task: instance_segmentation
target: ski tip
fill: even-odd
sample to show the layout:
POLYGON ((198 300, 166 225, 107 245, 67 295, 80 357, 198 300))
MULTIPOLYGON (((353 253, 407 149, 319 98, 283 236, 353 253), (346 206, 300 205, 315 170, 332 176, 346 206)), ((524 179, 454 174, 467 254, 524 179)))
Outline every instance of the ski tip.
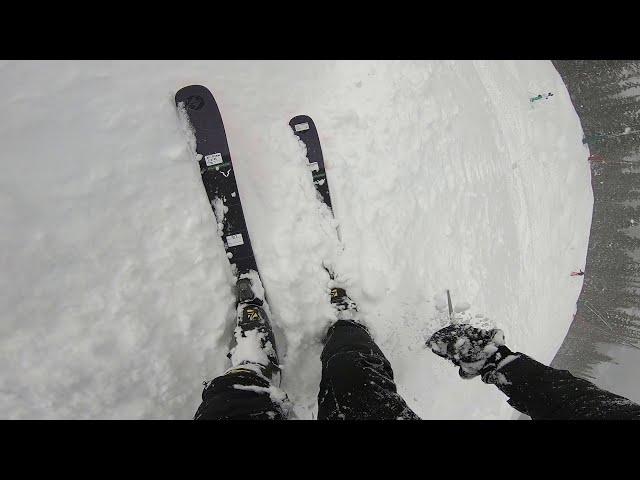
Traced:
POLYGON ((309 116, 305 115, 296 115, 298 116, 294 116, 289 122, 289 126, 295 131, 299 131, 297 130, 296 129, 296 125, 307 124, 311 127, 315 127, 313 120, 309 116))
POLYGON ((176 96, 182 92, 187 92, 190 94, 193 92, 200 90, 201 91, 205 91, 209 92, 208 88, 202 85, 196 84, 192 84, 194 85, 188 85, 181 88, 180 88, 176 94, 176 96))
POLYGON ((199 97, 209 97, 213 100, 213 96, 210 90, 206 87, 202 85, 195 84, 183 87, 177 91, 174 98, 177 106, 181 102, 189 101, 190 98, 199 97))

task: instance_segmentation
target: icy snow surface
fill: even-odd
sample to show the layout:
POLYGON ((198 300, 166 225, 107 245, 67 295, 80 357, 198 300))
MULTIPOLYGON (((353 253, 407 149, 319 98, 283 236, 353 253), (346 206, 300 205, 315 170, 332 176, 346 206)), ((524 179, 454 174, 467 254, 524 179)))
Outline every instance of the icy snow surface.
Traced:
POLYGON ((316 417, 322 337, 333 317, 323 262, 332 264, 394 369, 399 391, 422 418, 511 418, 515 413, 495 387, 458 378, 457 369, 423 347, 425 337, 447 322, 446 289, 451 291, 456 320, 503 328, 508 346, 550 363, 569 326, 583 279, 568 275, 585 264, 592 205, 589 168, 581 128, 564 85, 550 62, 276 61, 173 62, 5 61, 0 62, 0 183, 0 293, 0 418, 191 418, 199 404, 202 384, 230 367, 226 355, 235 320, 232 277, 210 205, 174 106, 173 96, 180 87, 197 82, 211 88, 223 117, 252 241, 277 333, 284 383, 298 419, 316 417), (310 114, 319 130, 342 246, 336 241, 335 224, 316 198, 303 150, 287 124, 297 114, 310 114), (554 96, 533 104, 529 98, 549 91, 554 96))

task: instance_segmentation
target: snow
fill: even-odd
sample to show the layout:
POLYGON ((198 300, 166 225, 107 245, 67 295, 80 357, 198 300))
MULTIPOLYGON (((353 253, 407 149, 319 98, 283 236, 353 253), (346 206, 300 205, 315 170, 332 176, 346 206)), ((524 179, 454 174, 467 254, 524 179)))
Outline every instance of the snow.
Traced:
POLYGON ((640 351, 637 347, 626 345, 619 345, 606 343, 598 344, 598 351, 611 357, 613 362, 603 362, 597 365, 591 373, 594 379, 593 383, 599 387, 625 397, 635 402, 640 402, 640 386, 637 380, 637 366, 640 361, 640 351))
POLYGON ((231 364, 235 367, 246 363, 250 363, 268 366, 269 362, 267 355, 273 351, 273 346, 268 341, 265 348, 261 348, 261 342, 265 335, 255 330, 250 330, 246 332, 242 332, 240 327, 236 327, 234 335, 238 344, 230 350, 231 356, 231 364))
MULTIPOLYGON (((249 271, 238 276, 239 279, 248 278, 250 281, 251 286, 251 290, 254 295, 254 297, 264 302, 265 298, 265 292, 264 287, 258 273, 253 270, 249 271)), ((240 310, 237 314, 240 315, 240 310)))
POLYGON ((515 418, 515 413, 495 387, 459 378, 456 367, 424 348, 424 338, 448 322, 446 288, 459 308, 456 319, 504 329, 506 346, 548 364, 553 358, 571 322, 583 278, 568 275, 585 264, 593 198, 582 130, 563 83, 549 61, 310 61, 1 61, 0 162, 0 246, 2 265, 0 308, 0 418, 192 418, 200 402, 202 384, 230 367, 226 356, 235 325, 232 277, 215 221, 172 99, 177 89, 191 83, 208 85, 222 112, 246 217, 276 333, 285 390, 297 418, 316 418, 322 336, 336 315, 329 303, 329 280, 322 264, 331 265, 394 368, 398 391, 421 418, 515 418), (336 219, 317 200, 303 149, 287 124, 298 113, 311 116, 319 129, 336 219), (542 91, 554 94, 542 102, 529 102, 542 91))

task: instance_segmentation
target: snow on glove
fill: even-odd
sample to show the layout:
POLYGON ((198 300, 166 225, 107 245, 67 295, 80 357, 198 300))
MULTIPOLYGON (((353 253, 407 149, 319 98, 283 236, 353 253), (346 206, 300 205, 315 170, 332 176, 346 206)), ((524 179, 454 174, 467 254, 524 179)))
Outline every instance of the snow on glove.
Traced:
POLYGON ((436 332, 427 340, 426 345, 436 354, 449 360, 459 367, 459 375, 465 379, 470 379, 478 375, 487 383, 495 383, 489 378, 502 361, 513 354, 504 344, 504 333, 498 329, 484 330, 476 328, 470 325, 462 324, 448 326, 436 332))

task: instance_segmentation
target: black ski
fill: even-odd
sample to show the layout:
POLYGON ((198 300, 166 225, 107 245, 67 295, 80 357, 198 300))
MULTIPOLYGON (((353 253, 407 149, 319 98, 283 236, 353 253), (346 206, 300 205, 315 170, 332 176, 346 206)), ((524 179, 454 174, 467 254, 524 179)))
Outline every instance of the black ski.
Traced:
MULTIPOLYGON (((299 115, 292 118, 289 123, 294 133, 305 145, 307 153, 307 158, 314 185, 319 195, 321 201, 333 212, 329 188, 320 141, 316 127, 313 121, 309 116, 303 115, 299 115)), ((337 287, 332 287, 330 293, 331 303, 335 305, 339 312, 348 311, 357 311, 357 306, 348 296, 344 288, 337 287)), ((334 273, 325 267, 331 279, 334 280, 334 273)), ((351 314, 344 317, 351 318, 351 314)), ((336 232, 339 238, 339 231, 336 232)))
POLYGON ((323 157, 317 130, 315 125, 312 119, 305 115, 300 115, 291 119, 289 124, 296 136, 305 144, 307 152, 307 157, 314 184, 317 191, 320 195, 323 202, 332 210, 331 198, 327 180, 323 157))
POLYGON ((184 109, 193 130, 196 141, 196 153, 204 186, 218 224, 221 228, 224 247, 231 264, 235 269, 238 276, 251 270, 258 271, 243 212, 223 123, 218 107, 212 94, 207 88, 199 85, 192 85, 183 88, 176 93, 175 100, 177 106, 184 105, 184 109))
MULTIPOLYGON (((262 366, 262 373, 278 384, 280 380, 280 370, 275 339, 266 310, 266 298, 255 295, 256 291, 261 292, 263 288, 256 289, 256 284, 261 283, 242 207, 221 114, 213 96, 206 87, 199 85, 192 85, 183 88, 176 93, 175 102, 178 109, 184 111, 196 140, 196 157, 199 163, 203 183, 223 240, 225 250, 236 279, 237 327, 233 335, 237 345, 239 339, 246 338, 246 332, 257 330, 269 362, 262 366)), ((233 360, 234 346, 227 356, 233 360)))

